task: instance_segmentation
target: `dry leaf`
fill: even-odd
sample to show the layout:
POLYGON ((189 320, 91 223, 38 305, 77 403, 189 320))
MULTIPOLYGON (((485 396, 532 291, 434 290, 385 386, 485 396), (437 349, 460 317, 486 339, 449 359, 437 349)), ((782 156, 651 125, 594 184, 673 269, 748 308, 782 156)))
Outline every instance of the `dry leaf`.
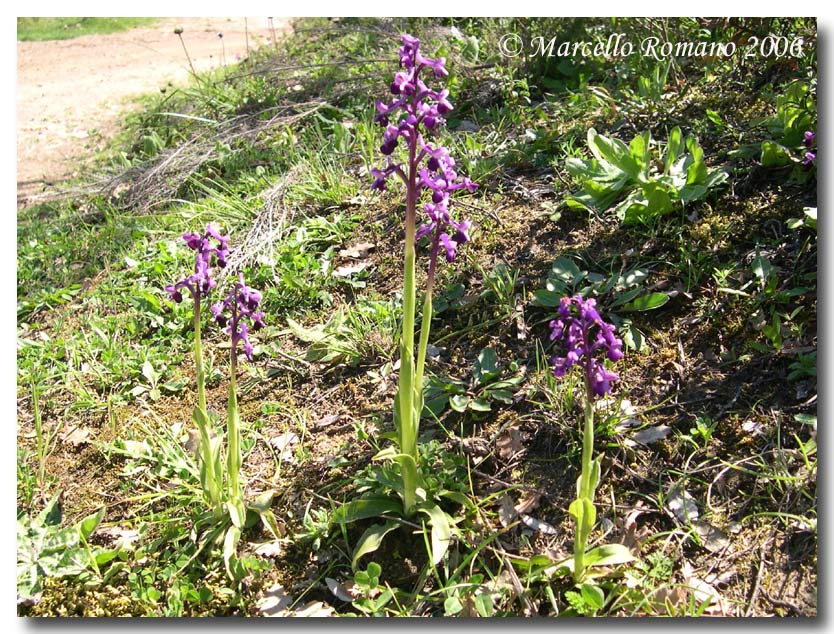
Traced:
POLYGON ((64 442, 72 445, 76 447, 89 443, 90 431, 88 428, 78 427, 70 429, 65 428, 60 435, 60 439, 64 442))
POLYGON ((514 507, 515 511, 520 514, 523 513, 528 513, 534 510, 538 507, 541 498, 540 494, 528 491, 525 491, 518 502, 514 507))
POLYGON ((557 529, 551 525, 543 521, 537 519, 525 514, 519 514, 522 521, 526 525, 532 529, 549 535, 554 535, 558 533, 557 529))
POLYGON ((508 460, 514 457, 524 449, 522 434, 520 430, 514 427, 504 431, 496 440, 496 447, 501 458, 508 460))
POLYGON ((346 265, 342 265, 333 270, 332 276, 339 277, 343 278, 362 271, 370 264, 368 261, 361 261, 354 264, 346 265))
POLYGON ((279 556, 281 552, 280 543, 277 541, 273 541, 259 544, 254 551, 256 555, 264 557, 270 557, 274 558, 279 556))
POLYGON ((306 603, 302 608, 289 612, 279 616, 298 617, 332 617, 335 613, 335 609, 331 606, 320 601, 306 603))
POLYGON ((693 572, 689 562, 685 561, 682 567, 682 572, 685 584, 690 587, 693 597, 698 604, 709 602, 704 613, 727 615, 727 606, 720 594, 713 585, 693 575, 693 572))
POLYGON ((263 597, 257 603, 257 607, 260 613, 267 617, 286 616, 285 611, 292 603, 293 599, 284 590, 280 584, 277 584, 265 592, 263 597))
POLYGON ((363 259, 367 257, 371 249, 375 247, 375 243, 364 242, 342 249, 339 253, 340 257, 344 258, 363 259))
POLYGON ((287 432, 271 439, 270 443, 275 450, 279 455, 279 459, 284 461, 291 462, 294 458, 292 447, 299 442, 299 438, 294 432, 287 432))
POLYGON ((667 436, 671 429, 669 426, 663 424, 646 428, 634 433, 631 438, 635 441, 644 445, 648 445, 659 440, 663 439, 667 436))
POLYGON ((132 547, 133 543, 137 541, 139 537, 139 530, 131 529, 126 529, 116 526, 111 527, 99 527, 95 532, 96 535, 103 537, 114 543, 114 548, 123 549, 128 549, 132 547))
POLYGON ((688 523, 699 518, 699 509, 693 498, 686 491, 682 491, 678 488, 675 488, 669 492, 666 502, 666 507, 680 523, 688 523))
POLYGON ((315 422, 315 427, 320 428, 325 427, 334 424, 340 420, 340 414, 330 414, 322 417, 315 422))
POLYGON ((339 582, 332 578, 326 576, 325 580, 328 587, 334 596, 343 601, 350 603, 357 597, 349 592, 343 583, 339 582))
POLYGON ((499 500, 499 507, 498 514, 500 523, 505 527, 509 526, 516 518, 518 514, 514 507, 512 500, 508 493, 504 493, 499 500))
POLYGON ((693 527, 702 539, 702 543, 705 548, 712 553, 716 553, 724 551, 730 544, 730 538, 720 529, 703 520, 699 520, 692 523, 693 527))

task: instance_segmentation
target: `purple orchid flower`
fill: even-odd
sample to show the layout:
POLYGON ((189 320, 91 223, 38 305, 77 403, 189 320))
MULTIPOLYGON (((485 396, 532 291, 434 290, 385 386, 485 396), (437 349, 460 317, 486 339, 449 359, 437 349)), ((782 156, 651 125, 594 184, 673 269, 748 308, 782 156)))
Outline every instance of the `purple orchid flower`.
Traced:
POLYGON ((603 320, 596 309, 596 300, 592 298, 586 300, 578 295, 571 298, 563 297, 558 310, 559 317, 549 323, 551 340, 562 339, 567 351, 563 357, 554 356, 552 360, 555 376, 560 378, 564 376, 571 367, 579 363, 584 356, 584 369, 587 381, 596 396, 602 396, 610 392, 612 382, 619 379, 618 375, 606 369, 603 363, 593 356, 598 351, 604 351, 606 357, 613 362, 623 358, 622 341, 615 336, 615 326, 603 320))

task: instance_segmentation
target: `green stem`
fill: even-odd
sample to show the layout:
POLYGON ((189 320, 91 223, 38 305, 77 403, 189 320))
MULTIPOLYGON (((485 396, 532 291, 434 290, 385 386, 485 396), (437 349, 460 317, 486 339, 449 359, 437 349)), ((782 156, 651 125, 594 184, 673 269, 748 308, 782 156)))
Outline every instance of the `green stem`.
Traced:
POLYGON ((201 307, 199 294, 195 294, 194 319, 194 337, 195 335, 194 348, 195 360, 197 377, 198 407, 204 412, 206 412, 205 380, 201 342, 201 307))
POLYGON ((228 450, 227 461, 229 476, 231 499, 236 500, 240 498, 240 489, 239 476, 241 465, 239 411, 236 396, 236 377, 237 367, 235 346, 233 346, 231 356, 231 373, 227 415, 228 450))
POLYGON ((220 503, 218 496, 219 488, 213 462, 208 426, 208 416, 205 391, 205 380, 201 341, 201 309, 200 294, 194 294, 194 352, 197 378, 198 408, 201 413, 201 416, 194 416, 200 438, 200 443, 198 451, 198 458, 205 476, 203 484, 204 492, 210 503, 216 510, 220 503))
MULTIPOLYGON (((584 506, 584 500, 588 501, 589 505, 593 505, 593 492, 591 484, 592 456, 594 441, 593 403, 592 388, 586 372, 585 384, 586 388, 584 411, 583 450, 582 448, 581 472, 578 495, 580 502, 584 506)), ((583 577, 585 565, 584 560, 587 543, 592 527, 592 522, 586 508, 582 514, 582 521, 577 523, 577 532, 574 547, 574 580, 578 582, 583 577)))
POLYGON ((407 517, 413 514, 416 501, 417 478, 416 467, 417 454, 416 445, 420 412, 414 413, 414 339, 416 292, 415 281, 415 231, 417 194, 416 171, 416 145, 412 142, 409 147, 409 163, 406 206, 403 286, 403 326, 400 350, 400 365, 398 387, 399 420, 398 437, 400 448, 400 453, 412 458, 401 461, 404 492, 403 496, 404 512, 407 517))
POLYGON ((430 257, 421 323, 421 328, 414 385, 416 406, 418 421, 422 411, 423 399, 423 377, 433 310, 432 295, 436 263, 439 250, 439 240, 434 240, 430 257))

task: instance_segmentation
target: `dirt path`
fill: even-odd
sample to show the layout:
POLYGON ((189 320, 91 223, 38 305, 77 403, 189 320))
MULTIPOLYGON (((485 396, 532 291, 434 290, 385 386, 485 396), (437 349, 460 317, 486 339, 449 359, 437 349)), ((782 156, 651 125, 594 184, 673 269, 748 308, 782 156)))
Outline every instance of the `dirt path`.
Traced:
MULTIPOLYGON (((230 64, 247 53, 247 26, 249 49, 273 43, 268 18, 164 18, 149 28, 138 28, 115 34, 85 36, 70 40, 38 42, 17 42, 17 181, 18 205, 56 183, 76 175, 80 162, 91 155, 116 134, 119 114, 126 109, 128 97, 158 90, 171 82, 182 85, 189 79, 189 62, 174 28, 181 25, 188 53, 197 72, 219 66, 224 60, 230 64)), ((289 28, 289 19, 273 18, 276 37, 289 28)))

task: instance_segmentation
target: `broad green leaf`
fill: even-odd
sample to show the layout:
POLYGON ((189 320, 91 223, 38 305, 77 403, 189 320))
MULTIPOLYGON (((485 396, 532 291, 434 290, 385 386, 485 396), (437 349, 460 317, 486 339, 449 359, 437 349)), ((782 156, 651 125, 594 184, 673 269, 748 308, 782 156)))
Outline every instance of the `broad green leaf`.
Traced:
POLYGON ((466 395, 459 395, 455 394, 457 395, 453 395, 449 398, 449 402, 452 409, 458 412, 465 412, 470 401, 470 397, 466 395))
POLYGON ((459 613, 463 610, 463 606, 460 600, 457 596, 452 596, 445 599, 444 604, 444 616, 453 616, 459 613))
POLYGON ((539 305, 545 307, 559 307, 561 299, 565 294, 550 290, 540 289, 535 291, 535 302, 539 305))
POLYGON ((246 510, 242 500, 238 499, 233 499, 226 502, 226 507, 232 522, 235 527, 239 529, 242 529, 245 523, 246 517, 246 510))
POLYGON ((677 126, 669 133, 664 160, 664 173, 669 174, 672 166, 680 156, 683 149, 682 134, 681 129, 677 126))
POLYGON ((513 396, 511 391, 500 389, 490 389, 489 393, 492 398, 498 401, 502 402, 506 404, 511 404, 513 396))
POLYGON ((604 594, 601 588, 593 584, 583 583, 580 588, 581 595, 586 604, 595 611, 601 610, 604 604, 604 594))
POLYGON ((487 382, 496 377, 499 373, 497 366, 497 354, 492 348, 483 348, 480 352, 474 365, 473 374, 475 380, 479 383, 487 382))
POLYGON ((475 595, 474 602, 476 610, 481 617, 486 618, 492 617, 494 613, 494 607, 491 595, 487 592, 483 592, 475 595))
POLYGON ((379 516, 388 513, 395 515, 401 515, 403 511, 401 503, 397 500, 384 496, 368 496, 350 502, 336 509, 333 514, 332 518, 334 523, 343 524, 379 516))
POLYGON ((654 292, 639 297, 630 302, 622 307, 621 311, 630 312, 634 311, 639 312, 653 310, 658 308, 669 302, 669 297, 666 293, 654 292))
POLYGON ((142 371, 143 376, 148 380, 149 384, 154 385, 158 379, 159 376, 148 359, 147 358, 143 364, 142 371))
POLYGON ((687 170, 687 185, 692 185, 700 183, 706 179, 707 175, 707 168, 704 159, 704 154, 702 149, 699 144, 697 139, 693 134, 686 138, 686 147, 692 159, 692 161, 687 170))
POLYGON ((236 553, 236 548, 241 535, 240 529, 236 526, 230 526, 227 531, 224 540, 223 554, 225 566, 228 576, 233 579, 236 578, 231 569, 231 559, 236 553))
POLYGON ((316 343, 325 339, 329 336, 325 331, 323 325, 317 325, 311 328, 304 328, 302 325, 290 318, 287 318, 288 325, 292 333, 301 340, 307 343, 316 343))
POLYGON ((383 539, 387 534, 400 526, 398 522, 390 520, 384 524, 376 524, 369 527, 360 538, 352 557, 351 566, 355 570, 358 562, 361 557, 378 549, 383 539))
POLYGON ((647 175, 651 160, 650 150, 651 138, 651 132, 647 130, 641 134, 634 137, 629 146, 629 152, 636 165, 639 167, 640 174, 647 175))
POLYGON ((472 399, 469 403, 469 409, 479 412, 487 412, 491 411, 491 406, 489 402, 485 398, 477 397, 479 398, 472 399))
POLYGON ((565 257, 559 257, 551 264, 551 271, 549 277, 553 277, 568 282, 582 276, 582 272, 572 260, 565 257))
POLYGON ((436 505, 425 507, 420 506, 419 511, 429 516, 429 523, 431 526, 431 538, 432 560, 435 565, 438 565, 442 560, 448 548, 451 537, 451 528, 446 514, 436 505))
POLYGON ((90 515, 83 519, 78 524, 78 534, 85 543, 104 517, 105 507, 100 508, 96 513, 90 515))
POLYGON ((762 166, 766 168, 780 167, 791 164, 793 160, 790 151, 785 147, 773 141, 764 141, 762 144, 761 158, 760 158, 762 166))
POLYGON ((757 257, 752 261, 751 266, 753 272, 762 284, 764 284, 773 271, 773 267, 767 258, 759 254, 757 249, 757 257))
POLYGON ((259 495, 259 496, 247 504, 248 508, 260 513, 260 512, 268 510, 270 511, 275 492, 272 490, 267 490, 259 495))
POLYGON ((595 548, 589 551, 585 555, 585 562, 587 566, 607 566, 627 563, 634 560, 635 558, 627 547, 621 544, 607 544, 595 548))

